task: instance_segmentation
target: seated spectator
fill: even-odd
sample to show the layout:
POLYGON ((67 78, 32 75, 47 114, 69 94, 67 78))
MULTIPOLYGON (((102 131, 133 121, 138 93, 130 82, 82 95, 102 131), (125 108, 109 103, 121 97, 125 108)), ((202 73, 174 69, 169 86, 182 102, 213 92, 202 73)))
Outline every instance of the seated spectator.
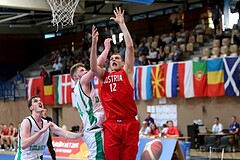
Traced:
POLYGON ((166 57, 166 55, 164 51, 163 52, 162 47, 159 48, 158 61, 164 61, 166 57))
POLYGON ((135 56, 134 66, 139 66, 141 63, 137 55, 138 54, 133 55, 135 56))
POLYGON ((142 123, 142 127, 141 127, 139 132, 139 136, 148 136, 148 134, 151 130, 149 126, 148 128, 148 124, 147 121, 143 121, 142 123))
POLYGON ((222 124, 219 122, 219 117, 215 117, 214 120, 214 125, 212 127, 212 132, 214 133, 218 133, 222 132, 223 128, 222 124))
POLYGON ((62 63, 56 59, 54 64, 53 65, 53 70, 56 71, 60 71, 62 68, 62 63))
POLYGON ((180 47, 180 43, 177 43, 176 48, 173 53, 173 61, 176 62, 184 60, 183 59, 183 52, 181 48, 180 47))
POLYGON ((146 116, 145 120, 148 124, 148 127, 152 122, 154 125, 154 120, 151 116, 151 113, 149 112, 147 112, 147 118, 146 116))
POLYGON ((176 128, 173 124, 173 121, 171 120, 169 120, 167 126, 168 124, 168 129, 166 135, 168 137, 179 137, 179 135, 180 135, 178 130, 177 127, 176 128))
POLYGON ((205 28, 204 19, 199 19, 199 24, 196 25, 194 29, 196 34, 198 35, 199 34, 203 34, 205 30, 205 28))
POLYGON ((6 149, 10 149, 10 143, 9 134, 9 130, 6 124, 3 124, 3 127, 1 133, 1 149, 5 149, 5 146, 4 145, 6 141, 7 147, 6 149))
POLYGON ((24 78, 22 74, 18 71, 17 70, 16 81, 15 83, 17 84, 21 84, 24 83, 24 78))
POLYGON ((139 47, 137 48, 139 48, 137 52, 138 57, 139 56, 144 55, 148 55, 149 51, 149 50, 145 45, 144 41, 142 41, 139 45, 139 47))
POLYGON ((11 147, 9 148, 14 150, 12 151, 16 151, 17 149, 17 144, 18 136, 17 138, 18 132, 18 131, 16 127, 14 127, 14 126, 11 122, 9 125, 8 131, 9 130, 8 132, 10 144, 11 147))
POLYGON ((161 136, 166 136, 168 130, 168 126, 167 125, 168 121, 167 120, 166 124, 163 124, 161 132, 161 136))
POLYGON ((162 36, 162 41, 166 44, 170 44, 172 41, 172 34, 168 34, 170 35, 162 35, 163 37, 162 36))
POLYGON ((232 147, 233 145, 233 149, 238 143, 238 138, 239 130, 240 126, 238 122, 237 124, 236 117, 237 116, 232 116, 232 121, 229 127, 229 132, 231 135, 229 139, 229 142, 232 147))
POLYGON ((150 128, 151 129, 149 133, 147 134, 151 137, 155 137, 153 138, 161 137, 161 134, 159 130, 156 125, 156 124, 151 123, 150 128))
POLYGON ((40 77, 48 77, 49 76, 47 72, 45 71, 44 67, 41 67, 40 77))
POLYGON ((52 75, 56 75, 61 74, 62 64, 58 59, 55 59, 55 63, 53 65, 53 71, 50 72, 51 77, 52 75))
POLYGON ((147 59, 145 54, 141 54, 141 57, 139 58, 140 62, 140 66, 145 66, 150 64, 149 60, 147 59))

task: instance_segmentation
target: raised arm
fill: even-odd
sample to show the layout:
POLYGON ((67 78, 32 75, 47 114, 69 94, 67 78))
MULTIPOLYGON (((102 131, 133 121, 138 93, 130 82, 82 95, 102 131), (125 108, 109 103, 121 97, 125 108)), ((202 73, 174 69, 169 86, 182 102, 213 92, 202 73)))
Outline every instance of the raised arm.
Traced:
POLYGON ((124 18, 124 10, 120 10, 122 9, 119 7, 118 8, 116 7, 114 11, 115 17, 111 17, 110 20, 114 20, 115 22, 119 24, 120 27, 122 32, 123 32, 124 39, 126 47, 125 56, 125 60, 124 69, 127 73, 129 77, 131 77, 133 73, 134 67, 134 51, 133 42, 130 34, 125 23, 124 18))
MULTIPOLYGON (((92 43, 90 57, 90 66, 91 70, 93 73, 95 75, 100 79, 102 80, 103 79, 104 69, 99 66, 97 59, 97 48, 98 34, 97 29, 94 25, 92 28, 92 43)), ((103 54, 102 58, 100 55, 99 59, 100 63, 105 57, 105 59, 104 63, 106 61, 107 55, 106 53, 108 53, 110 49, 110 43, 111 39, 106 39, 104 43, 105 47, 105 49, 101 55, 103 54)))
POLYGON ((24 119, 22 123, 20 128, 21 144, 22 149, 25 149, 30 146, 49 128, 50 124, 48 123, 44 125, 42 129, 37 132, 37 133, 32 136, 30 134, 30 129, 31 131, 30 124, 30 123, 28 119, 24 119))
POLYGON ((77 139, 82 137, 83 135, 83 133, 82 132, 76 133, 65 130, 59 127, 55 124, 53 122, 49 122, 51 125, 51 130, 54 134, 64 137, 68 139, 77 139))
MULTIPOLYGON (((104 41, 104 45, 105 49, 104 50, 98 58, 95 59, 97 59, 94 64, 95 65, 96 65, 99 70, 104 73, 104 70, 100 67, 106 62, 107 56, 111 47, 111 43, 110 45, 111 39, 109 38, 104 41)), ((97 49, 98 35, 99 35, 96 27, 93 24, 92 31, 92 45, 90 57, 90 67, 91 65, 91 57, 92 53, 95 53, 97 58, 97 49)), ((87 74, 82 77, 82 85, 86 84, 88 85, 90 80, 91 81, 94 78, 95 74, 91 69, 87 74)), ((96 72, 96 75, 98 78, 97 74, 96 72)))

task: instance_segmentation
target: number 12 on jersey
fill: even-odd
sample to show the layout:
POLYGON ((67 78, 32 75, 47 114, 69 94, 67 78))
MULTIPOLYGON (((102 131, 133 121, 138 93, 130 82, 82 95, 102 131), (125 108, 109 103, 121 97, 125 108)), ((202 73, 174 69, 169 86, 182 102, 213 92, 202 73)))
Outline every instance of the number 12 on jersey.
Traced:
POLYGON ((116 90, 116 83, 111 83, 110 86, 110 90, 111 92, 115 92, 116 90))

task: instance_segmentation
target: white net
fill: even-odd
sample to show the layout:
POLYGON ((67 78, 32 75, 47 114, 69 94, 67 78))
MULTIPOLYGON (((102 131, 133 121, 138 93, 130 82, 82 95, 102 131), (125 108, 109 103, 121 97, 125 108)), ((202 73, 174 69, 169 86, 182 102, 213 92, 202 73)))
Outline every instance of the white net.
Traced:
POLYGON ((53 26, 57 26, 57 32, 60 24, 63 27, 67 25, 72 25, 74 24, 73 20, 75 11, 79 2, 79 0, 47 0, 48 4, 49 4, 52 11, 52 19, 51 24, 52 22, 53 26))

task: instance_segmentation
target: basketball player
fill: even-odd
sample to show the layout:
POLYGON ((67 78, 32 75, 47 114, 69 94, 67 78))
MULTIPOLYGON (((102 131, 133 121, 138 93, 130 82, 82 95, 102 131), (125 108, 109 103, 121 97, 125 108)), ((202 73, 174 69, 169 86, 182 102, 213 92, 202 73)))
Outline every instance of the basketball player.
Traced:
MULTIPOLYGON (((103 139, 103 129, 102 124, 105 117, 104 110, 100 101, 100 99, 91 82, 94 77, 93 71, 87 71, 83 64, 79 63, 71 67, 70 74, 76 85, 74 91, 76 97, 77 105, 78 110, 83 123, 83 127, 84 139, 88 147, 90 153, 89 160, 104 160, 103 142, 102 137, 103 139)), ((105 48, 101 55, 99 56, 97 64, 99 65, 103 65, 107 58, 107 56, 111 46, 110 44, 111 40, 109 37, 104 43, 105 48)), ((97 30, 94 25, 92 28, 92 44, 96 44, 98 40, 98 34, 97 30)))
POLYGON ((105 70, 97 65, 97 56, 96 52, 91 52, 90 59, 90 67, 94 74, 103 81, 100 95, 101 99, 105 112, 106 116, 106 120, 103 124, 104 130, 104 148, 105 156, 106 160, 135 160, 138 151, 139 129, 139 122, 134 118, 137 114, 137 108, 133 96, 134 91, 133 88, 134 57, 134 53, 133 42, 129 32, 124 21, 124 11, 119 7, 114 10, 115 18, 111 17, 110 19, 115 21, 119 25, 124 36, 124 40, 126 45, 125 58, 125 64, 122 58, 119 54, 115 54, 110 57, 110 67, 112 70, 112 72, 105 71, 105 70))
POLYGON ((47 122, 46 120, 42 119, 42 112, 44 111, 44 107, 41 98, 37 96, 32 96, 28 102, 28 106, 30 111, 31 111, 31 116, 29 116, 24 119, 23 120, 20 125, 20 130, 18 138, 18 149, 15 158, 15 160, 38 160, 42 159, 44 150, 49 136, 49 130, 51 129, 52 132, 57 135, 64 137, 68 139, 76 139, 81 137, 84 135, 80 132, 81 133, 75 133, 67 131, 59 127, 55 124, 52 122, 47 122))

